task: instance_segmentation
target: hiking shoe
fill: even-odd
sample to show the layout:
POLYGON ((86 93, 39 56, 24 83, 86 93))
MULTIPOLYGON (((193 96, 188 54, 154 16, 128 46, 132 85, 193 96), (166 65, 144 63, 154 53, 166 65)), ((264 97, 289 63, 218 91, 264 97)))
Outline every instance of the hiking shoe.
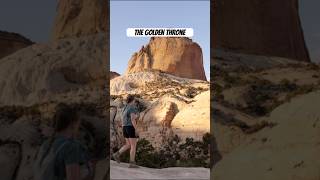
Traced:
POLYGON ((117 163, 120 163, 120 156, 119 152, 117 152, 112 155, 112 156, 114 159, 114 161, 115 159, 117 163))
POLYGON ((139 168, 139 166, 135 164, 137 163, 134 162, 130 162, 129 167, 130 168, 139 168))

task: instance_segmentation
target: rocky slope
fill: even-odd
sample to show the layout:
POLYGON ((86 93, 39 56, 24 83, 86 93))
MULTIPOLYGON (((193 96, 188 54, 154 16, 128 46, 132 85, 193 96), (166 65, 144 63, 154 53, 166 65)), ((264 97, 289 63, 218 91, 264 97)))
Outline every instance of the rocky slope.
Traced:
POLYGON ((106 50, 105 35, 101 34, 74 39, 66 39, 47 44, 36 44, 4 58, 0 62, 0 105, 21 105, 28 106, 41 103, 52 102, 79 102, 84 101, 91 102, 95 102, 101 98, 102 90, 104 86, 106 71, 100 67, 105 67, 107 63, 105 55, 106 50))
POLYGON ((89 35, 103 32, 107 32, 107 29, 109 22, 108 2, 105 0, 73 0, 69 1, 63 0, 59 0, 57 10, 57 14, 54 25, 53 32, 53 36, 52 34, 54 40, 59 39, 70 37, 76 37, 85 36, 89 35))
POLYGON ((229 154, 224 157, 220 164, 219 162, 215 168, 214 179, 218 180, 225 179, 231 180, 242 179, 252 180, 257 178, 265 180, 270 179, 278 179, 289 180, 293 179, 300 180, 317 180, 320 176, 320 163, 316 160, 318 156, 320 139, 319 113, 318 109, 320 100, 320 93, 317 91, 295 98, 290 102, 286 103, 275 109, 266 120, 277 124, 274 128, 263 130, 255 135, 250 142, 243 144, 229 154))
POLYGON ((212 147, 214 164, 212 171, 214 180, 251 179, 276 179, 282 180, 319 179, 319 164, 311 159, 317 159, 318 145, 320 141, 317 123, 319 116, 316 107, 320 85, 320 69, 318 65, 283 58, 240 54, 224 50, 215 50, 211 68, 212 77, 213 98, 211 102, 211 110, 213 137, 214 143, 212 147))
POLYGON ((151 38, 149 43, 141 48, 138 53, 134 53, 129 62, 126 74, 136 72, 142 71, 146 69, 151 69, 160 70, 167 73, 177 76, 185 78, 195 79, 206 80, 203 64, 203 60, 201 47, 190 39, 186 38, 159 38, 155 37, 151 38))
POLYGON ((299 60, 300 61, 310 61, 309 55, 307 50, 299 17, 298 0, 270 0, 266 1, 246 0, 239 1, 237 0, 225 0, 221 1, 214 1, 211 5, 215 10, 211 11, 212 15, 211 22, 213 33, 211 37, 212 46, 216 48, 223 48, 232 50, 236 52, 270 56, 276 56, 299 60))
MULTIPOLYGON (((160 145, 162 138, 160 138, 162 129, 168 127, 181 137, 192 137, 199 140, 207 132, 209 132, 209 97, 210 99, 209 84, 205 81, 187 79, 181 78, 155 71, 143 72, 133 73, 115 78, 110 81, 110 92, 113 99, 110 104, 118 107, 118 112, 115 119, 116 123, 121 123, 121 117, 122 99, 128 94, 133 94, 138 95, 145 108, 141 113, 139 121, 141 124, 141 136, 146 138, 156 145, 160 145)), ((111 113, 111 119, 113 114, 111 113)))
POLYGON ((0 31, 0 59, 17 51, 33 44, 34 43, 30 40, 24 37, 19 34, 6 32, 4 31, 0 31))

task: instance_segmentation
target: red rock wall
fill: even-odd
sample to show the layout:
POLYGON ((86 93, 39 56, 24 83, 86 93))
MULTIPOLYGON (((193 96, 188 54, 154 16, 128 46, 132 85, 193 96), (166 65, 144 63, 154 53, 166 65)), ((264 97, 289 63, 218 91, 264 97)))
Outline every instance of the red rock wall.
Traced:
POLYGON ((306 46, 300 21, 298 9, 298 0, 215 0, 212 4, 211 15, 211 27, 213 31, 212 37, 212 46, 215 48, 221 48, 230 49, 236 52, 263 55, 284 57, 304 61, 310 61, 309 55, 306 46))

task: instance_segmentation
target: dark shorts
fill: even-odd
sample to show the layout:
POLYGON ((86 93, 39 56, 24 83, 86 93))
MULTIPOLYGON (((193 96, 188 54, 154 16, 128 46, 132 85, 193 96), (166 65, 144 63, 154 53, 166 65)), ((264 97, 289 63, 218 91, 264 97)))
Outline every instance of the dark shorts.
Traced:
POLYGON ((132 126, 123 126, 123 136, 126 138, 137 138, 135 132, 135 128, 132 126))

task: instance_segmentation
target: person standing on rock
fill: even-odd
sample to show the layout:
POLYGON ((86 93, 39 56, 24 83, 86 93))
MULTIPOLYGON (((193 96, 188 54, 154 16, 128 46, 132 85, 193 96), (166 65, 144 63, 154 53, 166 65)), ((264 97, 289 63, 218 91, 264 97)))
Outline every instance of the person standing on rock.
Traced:
POLYGON ((135 99, 133 95, 129 95, 126 100, 126 105, 123 110, 122 117, 122 123, 123 135, 126 141, 126 144, 121 147, 120 150, 113 154, 113 158, 119 163, 120 163, 120 155, 129 149, 130 149, 130 161, 129 168, 135 168, 139 167, 136 164, 135 160, 137 141, 138 138, 137 127, 138 111, 136 105, 135 99))
POLYGON ((34 171, 34 179, 37 180, 89 180, 93 179, 94 172, 95 166, 90 160, 86 149, 80 142, 76 140, 80 127, 81 121, 75 108, 72 108, 64 104, 58 105, 56 113, 54 117, 55 125, 55 132, 53 136, 42 144, 35 160, 34 171))

